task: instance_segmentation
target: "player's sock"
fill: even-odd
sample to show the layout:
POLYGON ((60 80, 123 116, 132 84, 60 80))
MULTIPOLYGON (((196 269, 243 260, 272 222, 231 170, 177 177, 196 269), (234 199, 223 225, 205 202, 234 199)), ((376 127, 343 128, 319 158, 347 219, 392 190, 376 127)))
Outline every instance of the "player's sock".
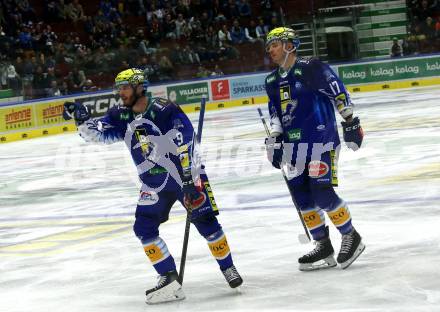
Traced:
POLYGON ((228 243, 224 233, 221 229, 216 232, 206 237, 208 244, 212 254, 215 258, 218 263, 223 274, 226 280, 231 288, 235 288, 241 285, 243 281, 237 270, 233 264, 232 258, 228 243))
POLYGON ((159 237, 157 237, 152 240, 144 241, 142 242, 144 250, 149 259, 156 270, 160 275, 176 270, 176 266, 173 258, 169 252, 166 243, 159 237))
POLYGON ((332 222, 342 235, 348 234, 353 229, 351 216, 348 208, 346 204, 343 200, 339 200, 336 205, 328 209, 326 209, 328 215, 332 222))
POLYGON ((323 212, 321 209, 310 207, 303 209, 301 211, 302 216, 307 228, 315 241, 321 240, 326 237, 325 222, 325 217, 323 212))
POLYGON ((206 237, 210 251, 218 263, 221 270, 225 270, 233 265, 232 257, 226 237, 222 229, 206 237))

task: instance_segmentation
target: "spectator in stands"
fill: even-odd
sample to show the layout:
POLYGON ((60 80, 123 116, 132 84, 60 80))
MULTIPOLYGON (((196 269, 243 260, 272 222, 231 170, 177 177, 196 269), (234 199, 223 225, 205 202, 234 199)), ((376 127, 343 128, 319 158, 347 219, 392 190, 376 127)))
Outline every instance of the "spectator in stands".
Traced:
POLYGON ((265 23, 263 18, 259 18, 258 26, 256 26, 256 30, 257 38, 265 40, 265 38, 268 32, 269 32, 269 28, 265 23))
POLYGON ((236 0, 229 0, 227 6, 228 6, 227 9, 224 10, 224 14, 227 19, 227 20, 231 20, 236 19, 240 17, 240 13, 235 1, 236 0))
POLYGON ((85 17, 82 5, 79 2, 79 0, 73 0, 66 8, 68 18, 69 18, 75 23, 77 23, 79 21, 84 21, 85 19, 85 17))
POLYGON ((200 65, 198 68, 198 72, 196 73, 196 77, 199 78, 207 78, 210 74, 210 73, 204 66, 200 65))
POLYGON ((166 38, 172 39, 176 39, 176 26, 175 22, 172 18, 171 14, 166 14, 165 19, 163 23, 163 30, 166 38))
POLYGON ((249 17, 252 15, 251 10, 251 8, 247 0, 240 0, 238 6, 239 13, 241 17, 249 17))
POLYGON ((56 80, 52 80, 50 84, 50 89, 49 87, 46 91, 46 96, 48 97, 52 97, 61 96, 62 94, 61 90, 60 89, 56 80))
POLYGON ((184 49, 183 50, 184 63, 187 64, 201 64, 199 54, 194 51, 189 45, 186 45, 184 49))
POLYGON ((33 97, 34 99, 46 97, 46 89, 49 87, 48 84, 46 77, 47 74, 43 72, 43 67, 40 65, 38 65, 35 72, 33 76, 32 87, 33 93, 32 91, 33 97))
POLYGON ((158 65, 159 65, 160 74, 159 75, 159 80, 164 81, 171 80, 173 77, 174 71, 174 67, 172 63, 169 58, 165 55, 163 55, 160 60, 158 65))
POLYGON ((390 56, 393 57, 401 57, 403 54, 402 46, 399 44, 398 39, 399 38, 394 37, 393 39, 393 43, 391 47, 390 56))
POLYGON ((431 8, 430 9, 429 4, 428 0, 422 0, 421 3, 420 7, 417 8, 415 14, 418 17, 419 21, 424 21, 429 17, 433 16, 433 12, 431 8))
POLYGON ((244 29, 240 26, 239 22, 236 18, 233 22, 233 25, 231 29, 231 35, 232 43, 235 44, 240 44, 248 40, 246 38, 244 29))
POLYGON ((437 41, 439 38, 440 40, 440 16, 438 16, 437 19, 435 26, 436 36, 437 41))
POLYGON ((176 38, 179 39, 183 36, 184 36, 184 28, 187 27, 187 23, 185 19, 183 18, 183 14, 181 13, 179 13, 176 22, 175 20, 176 30, 176 38))
POLYGON ((249 25, 250 26, 245 28, 245 36, 247 40, 248 41, 254 43, 254 42, 258 42, 264 45, 264 37, 258 36, 256 23, 255 22, 254 20, 251 20, 249 25))
POLYGON ((227 24, 223 24, 221 28, 218 32, 218 34, 219 44, 220 48, 224 48, 226 42, 227 43, 232 43, 231 33, 229 32, 227 24))
POLYGON ((211 72, 210 76, 223 76, 224 74, 222 70, 220 68, 218 64, 216 64, 214 69, 215 70, 211 72))
POLYGON ((80 70, 75 66, 72 71, 68 74, 67 78, 69 85, 69 89, 75 92, 81 91, 82 88, 87 80, 85 74, 83 70, 80 70))
POLYGON ((265 24, 269 24, 270 21, 272 16, 272 12, 274 11, 274 5, 273 0, 261 0, 260 2, 260 6, 262 9, 263 18, 265 23, 265 24))
POLYGON ((19 35, 18 39, 20 44, 20 47, 24 49, 29 49, 29 50, 33 48, 33 42, 32 37, 30 32, 30 28, 28 26, 24 26, 22 30, 19 35))
POLYGON ((26 60, 24 63, 23 68, 24 74, 23 79, 27 80, 31 82, 32 82, 33 78, 33 75, 37 68, 38 64, 37 65, 37 60, 35 56, 30 57, 32 58, 26 60))
POLYGON ((86 80, 82 88, 82 91, 85 92, 90 92, 98 90, 98 89, 93 83, 91 79, 86 79, 86 80))
POLYGON ((205 40, 204 45, 208 54, 208 59, 212 60, 213 59, 217 59, 219 50, 219 44, 218 35, 213 26, 209 26, 205 34, 205 40))
POLYGON ((25 21, 35 21, 35 12, 33 8, 30 5, 28 0, 16 0, 16 4, 19 11, 22 16, 24 22, 25 21))
POLYGON ((162 28, 160 23, 159 20, 156 15, 153 15, 153 16, 150 23, 147 28, 148 32, 148 37, 149 37, 151 42, 153 43, 157 43, 160 41, 161 37, 162 28))
MULTIPOLYGON (((431 42, 434 40, 435 40, 436 35, 435 26, 433 19, 431 17, 427 17, 427 18, 425 21, 421 26, 423 34, 425 35, 427 40, 431 42)), ((431 47, 433 47, 432 44, 431 47)))
POLYGON ((99 4, 99 8, 102 12, 104 16, 108 17, 110 16, 110 12, 113 6, 110 0, 101 0, 99 4))
POLYGON ((174 46, 171 50, 170 56, 170 60, 175 64, 184 64, 184 56, 181 48, 179 44, 177 43, 176 42, 174 46))
POLYGON ((9 88, 13 90, 14 97, 20 95, 21 87, 21 81, 20 77, 16 71, 15 66, 11 63, 10 62, 7 66, 7 71, 6 69, 7 75, 7 83, 9 88))
POLYGON ((61 20, 66 20, 68 16, 68 8, 64 0, 57 0, 55 7, 57 20, 58 19, 61 20))
POLYGON ((66 80, 63 80, 63 81, 59 90, 60 90, 62 96, 63 95, 67 95, 71 93, 69 89, 69 88, 68 84, 66 80))
POLYGON ((201 16, 200 21, 201 28, 205 30, 211 25, 212 25, 212 20, 210 16, 209 16, 207 11, 204 11, 201 16))
POLYGON ((4 16, 4 11, 2 3, 0 3, 0 32, 2 31, 1 29, 1 25, 6 23, 5 14, 4 16))
POLYGON ((15 62, 14 66, 18 75, 20 78, 24 76, 24 63, 22 57, 18 56, 17 56, 15 60, 15 62))
POLYGON ((418 54, 425 51, 425 49, 427 46, 427 42, 425 34, 422 33, 421 27, 422 26, 418 25, 415 28, 415 33, 410 35, 408 39, 410 45, 416 47, 415 50, 415 54, 418 54))

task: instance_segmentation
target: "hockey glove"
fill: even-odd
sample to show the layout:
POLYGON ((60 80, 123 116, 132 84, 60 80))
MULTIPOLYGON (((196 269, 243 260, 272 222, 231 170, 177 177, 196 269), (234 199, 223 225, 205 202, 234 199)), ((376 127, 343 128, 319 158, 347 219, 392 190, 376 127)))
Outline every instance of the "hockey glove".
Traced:
POLYGON ((81 125, 83 123, 88 120, 91 116, 89 112, 87 107, 84 105, 79 103, 69 102, 64 102, 63 118, 66 120, 74 119, 77 126, 81 125))
POLYGON ((206 199, 201 186, 198 185, 196 186, 193 181, 191 177, 187 178, 186 176, 183 180, 183 184, 182 191, 184 195, 184 205, 188 212, 190 212, 194 209, 198 208, 204 203, 206 199))
POLYGON ((280 169, 283 155, 283 147, 282 138, 283 137, 280 136, 276 137, 270 137, 265 139, 265 142, 268 161, 272 163, 272 166, 278 169, 280 169))
POLYGON ((343 129, 343 134, 344 140, 349 148, 355 151, 359 149, 361 146, 363 139, 364 134, 358 117, 356 117, 350 122, 341 122, 343 129))

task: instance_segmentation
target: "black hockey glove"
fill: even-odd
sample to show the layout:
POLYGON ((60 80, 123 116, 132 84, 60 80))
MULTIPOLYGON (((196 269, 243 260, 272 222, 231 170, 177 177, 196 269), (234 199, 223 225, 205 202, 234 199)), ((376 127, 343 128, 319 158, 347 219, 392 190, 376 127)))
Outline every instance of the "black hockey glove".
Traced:
POLYGON ((359 149, 361 146, 363 139, 364 134, 358 117, 356 117, 350 122, 341 122, 343 128, 343 132, 344 140, 349 148, 355 151, 359 149))
POLYGON ((272 163, 272 166, 278 169, 280 169, 283 155, 283 147, 282 138, 283 137, 280 136, 276 137, 270 137, 265 139, 265 142, 268 161, 272 163))
POLYGON ((79 103, 69 102, 65 102, 64 105, 63 114, 63 118, 66 120, 74 119, 77 126, 81 125, 83 123, 88 120, 91 116, 89 112, 87 107, 84 105, 79 103))
POLYGON ((190 212, 194 209, 196 209, 200 207, 205 201, 205 196, 204 194, 201 186, 196 186, 191 177, 184 177, 183 180, 183 184, 182 191, 184 195, 184 205, 188 212, 190 212))

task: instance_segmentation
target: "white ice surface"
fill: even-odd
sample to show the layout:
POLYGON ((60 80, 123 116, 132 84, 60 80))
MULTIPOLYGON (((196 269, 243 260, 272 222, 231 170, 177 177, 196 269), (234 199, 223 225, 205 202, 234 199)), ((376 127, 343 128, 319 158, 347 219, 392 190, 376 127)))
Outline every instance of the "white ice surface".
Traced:
MULTIPOLYGON (((255 107, 206 112, 203 142, 207 171, 221 212, 219 219, 227 235, 236 265, 245 280, 240 291, 232 290, 226 284, 202 237, 192 227, 185 274, 184 287, 187 299, 181 302, 148 307, 144 302, 144 290, 156 284, 156 275, 132 230, 138 189, 135 170, 123 143, 106 146, 87 146, 75 133, 0 145, 0 311, 128 311, 322 311, 440 311, 440 89, 421 89, 355 94, 353 98, 365 132, 364 146, 356 152, 343 148, 339 163, 339 195, 348 202, 355 226, 363 237, 367 249, 348 270, 336 269, 307 273, 297 271, 297 258, 314 246, 300 244, 296 238, 303 230, 279 171, 272 169, 265 157, 263 141, 265 135, 255 107)), ((161 226, 161 233, 179 266, 184 226, 184 210, 179 204, 172 209, 170 221, 161 226)), ((331 225, 331 236, 335 250, 339 250, 340 236, 331 225)))

